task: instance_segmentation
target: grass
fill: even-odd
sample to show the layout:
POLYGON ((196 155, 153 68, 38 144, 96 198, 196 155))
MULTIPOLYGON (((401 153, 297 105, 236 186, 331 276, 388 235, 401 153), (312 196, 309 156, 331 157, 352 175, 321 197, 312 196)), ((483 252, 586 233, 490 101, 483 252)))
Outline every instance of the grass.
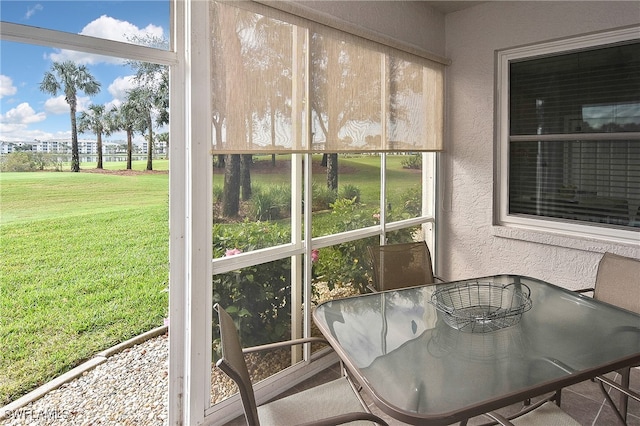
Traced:
MULTIPOLYGON (((94 173, 95 164, 81 164, 82 173, 55 172, 0 173, 0 356, 0 405, 4 405, 65 372, 102 350, 161 324, 167 313, 168 255, 168 174, 160 172, 168 168, 168 160, 154 160, 154 173, 144 172, 146 161, 134 162, 133 168, 141 173, 125 173, 123 163, 105 163, 106 173, 94 173)), ((369 207, 379 205, 379 156, 340 157, 339 164, 339 185, 351 184, 360 188, 362 202, 369 207)), ((402 168, 400 156, 389 156, 387 178, 398 188, 404 188, 419 181, 419 174, 402 168)), ((290 183, 289 171, 253 171, 251 180, 257 185, 290 183)), ((321 170, 313 176, 320 184, 326 183, 326 175, 321 170)), ((270 157, 257 157, 255 161, 270 161, 270 157)))
POLYGON ((0 305, 0 406, 7 403, 75 366, 102 350, 161 324, 167 313, 168 257, 168 175, 155 173, 128 175, 113 174, 40 172, 36 173, 4 173, 0 174, 0 305))

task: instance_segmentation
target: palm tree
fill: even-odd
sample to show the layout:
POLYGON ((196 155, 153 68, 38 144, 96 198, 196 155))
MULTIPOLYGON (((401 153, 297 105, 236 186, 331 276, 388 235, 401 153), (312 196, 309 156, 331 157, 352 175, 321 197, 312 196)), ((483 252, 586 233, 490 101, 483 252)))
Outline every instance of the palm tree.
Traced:
POLYGON ((128 92, 128 103, 130 103, 137 112, 139 119, 139 129, 143 131, 148 130, 147 157, 147 163, 146 170, 153 170, 152 166, 153 134, 153 120, 152 116, 154 109, 154 92, 145 86, 139 86, 128 92))
POLYGON ((78 91, 82 91, 87 95, 91 96, 99 93, 101 84, 95 79, 84 65, 77 65, 71 61, 65 61, 63 62, 54 62, 51 67, 51 70, 46 72, 40 86, 41 91, 55 96, 62 91, 65 96, 65 100, 70 107, 70 112, 72 139, 72 154, 71 171, 79 173, 80 167, 77 134, 76 118, 77 102, 77 95, 78 91))
POLYGON ((88 109, 89 112, 81 111, 78 121, 78 131, 82 133, 89 131, 93 132, 97 138, 97 148, 98 154, 97 165, 97 169, 103 169, 103 157, 102 136, 103 134, 107 136, 111 134, 111 127, 109 123, 109 115, 105 110, 104 105, 97 105, 91 104, 88 109))
POLYGON ((111 131, 121 130, 127 132, 127 161, 126 170, 132 170, 133 133, 141 128, 141 118, 135 103, 129 99, 118 108, 114 108, 111 113, 112 113, 114 118, 112 122, 111 131))
MULTIPOLYGON (((128 61, 128 63, 136 72, 134 79, 138 86, 129 92, 129 99, 134 102, 146 122, 145 129, 148 130, 147 170, 152 170, 153 128, 154 118, 155 116, 155 123, 159 126, 169 123, 169 70, 167 66, 152 63, 137 61, 128 61)), ((137 45, 139 44, 157 48, 167 48, 169 44, 168 40, 150 35, 146 35, 143 37, 133 37, 137 45)))

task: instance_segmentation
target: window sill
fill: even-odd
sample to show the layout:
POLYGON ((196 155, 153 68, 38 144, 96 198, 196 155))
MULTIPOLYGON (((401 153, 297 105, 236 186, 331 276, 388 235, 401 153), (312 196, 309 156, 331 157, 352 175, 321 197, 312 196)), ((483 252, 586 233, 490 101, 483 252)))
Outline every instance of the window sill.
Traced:
POLYGON ((510 225, 496 225, 492 226, 493 234, 496 237, 540 244, 567 248, 584 251, 600 253, 611 252, 629 257, 640 258, 640 233, 637 242, 627 241, 613 238, 609 239, 604 237, 587 236, 582 234, 530 228, 526 226, 516 225, 508 224, 510 225))

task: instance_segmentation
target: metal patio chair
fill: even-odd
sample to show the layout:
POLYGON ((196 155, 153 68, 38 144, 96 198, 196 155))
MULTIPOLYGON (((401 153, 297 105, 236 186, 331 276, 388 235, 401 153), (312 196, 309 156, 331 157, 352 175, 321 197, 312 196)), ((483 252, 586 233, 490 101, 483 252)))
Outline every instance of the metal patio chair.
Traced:
POLYGON ((381 291, 435 283, 442 280, 434 275, 430 252, 424 240, 417 242, 403 243, 375 246, 369 246, 368 250, 373 271, 373 286, 372 291, 381 291))
MULTIPOLYGON (((594 287, 577 291, 582 293, 593 291, 593 298, 636 313, 640 314, 640 260, 606 252, 599 263, 594 287)), ((622 423, 626 423, 628 403, 628 395, 622 392, 620 396, 619 403, 615 411, 622 423)), ((621 378, 621 386, 628 389, 630 382, 630 366, 619 371, 621 378)))
POLYGON ((343 377, 304 391, 258 406, 255 397, 244 354, 261 350, 270 350, 287 346, 313 342, 327 342, 320 338, 299 339, 260 346, 243 350, 241 346, 239 336, 232 319, 222 307, 217 304, 213 308, 218 311, 222 350, 222 358, 215 364, 238 385, 246 420, 249 426, 268 425, 335 425, 358 421, 351 424, 366 425, 376 424, 387 426, 386 422, 368 411, 364 403, 347 378, 343 377))

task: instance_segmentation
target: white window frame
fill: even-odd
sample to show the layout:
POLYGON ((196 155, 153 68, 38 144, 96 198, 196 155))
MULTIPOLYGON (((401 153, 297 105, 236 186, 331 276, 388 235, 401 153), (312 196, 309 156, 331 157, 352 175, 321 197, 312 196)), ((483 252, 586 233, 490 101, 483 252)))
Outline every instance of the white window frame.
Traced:
MULTIPOLYGON (((511 61, 569 52, 582 49, 590 49, 598 46, 638 39, 639 26, 635 25, 611 31, 590 34, 577 37, 518 47, 497 51, 495 58, 496 81, 495 90, 495 130, 496 144, 494 214, 494 223, 498 228, 496 234, 504 236, 512 236, 517 234, 506 232, 499 227, 512 228, 519 231, 516 238, 536 240, 536 238, 523 236, 531 231, 556 234, 563 237, 595 240, 606 243, 640 245, 640 235, 639 231, 617 229, 597 226, 597 224, 588 225, 512 215, 508 211, 508 199, 509 191, 508 182, 510 137, 509 108, 510 83, 509 78, 509 65, 511 61)), ((628 135, 631 138, 636 137, 636 133, 628 135)))

